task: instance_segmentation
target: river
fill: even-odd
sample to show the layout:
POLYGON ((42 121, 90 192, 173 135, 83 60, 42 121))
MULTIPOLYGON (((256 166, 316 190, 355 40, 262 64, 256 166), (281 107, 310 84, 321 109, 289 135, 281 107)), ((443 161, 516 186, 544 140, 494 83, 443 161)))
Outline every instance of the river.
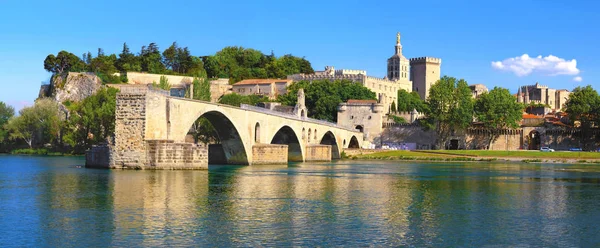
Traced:
POLYGON ((479 247, 487 245, 494 246, 592 247, 600 245, 600 166, 503 163, 420 163, 356 161, 342 161, 330 163, 303 163, 274 166, 230 166, 212 167, 207 171, 150 171, 80 169, 84 162, 82 157, 36 157, 3 155, 0 161, 0 247, 81 247, 192 246, 196 247, 263 246, 412 246, 479 247))

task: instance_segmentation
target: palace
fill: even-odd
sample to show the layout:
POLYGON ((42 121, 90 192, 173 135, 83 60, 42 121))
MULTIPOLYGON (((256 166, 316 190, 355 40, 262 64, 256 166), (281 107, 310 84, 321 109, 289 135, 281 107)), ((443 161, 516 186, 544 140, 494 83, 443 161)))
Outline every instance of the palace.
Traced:
POLYGON ((317 71, 313 74, 294 74, 287 77, 294 81, 301 81, 328 80, 332 81, 346 79, 363 85, 375 93, 383 106, 386 113, 391 112, 391 107, 392 103, 397 103, 397 94, 398 90, 403 89, 409 92, 416 91, 424 101, 427 98, 429 89, 433 83, 440 79, 441 58, 423 57, 408 59, 402 54, 402 46, 400 42, 400 35, 398 32, 397 36, 394 54, 387 61, 387 75, 383 78, 368 76, 366 70, 353 70, 341 69, 335 70, 333 66, 327 66, 324 71, 317 71))
POLYGON ((535 85, 523 86, 519 87, 517 95, 517 101, 521 103, 529 104, 530 103, 543 104, 548 106, 545 111, 540 114, 545 114, 551 111, 560 111, 564 106, 570 95, 569 91, 565 89, 558 90, 549 88, 545 85, 540 85, 537 81, 535 85))

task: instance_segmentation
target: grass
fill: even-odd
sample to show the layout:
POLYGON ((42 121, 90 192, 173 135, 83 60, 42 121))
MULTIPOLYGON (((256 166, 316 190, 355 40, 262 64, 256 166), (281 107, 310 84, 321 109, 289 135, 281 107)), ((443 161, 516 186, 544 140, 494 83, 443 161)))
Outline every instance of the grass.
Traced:
MULTIPOLYGON (((534 151, 536 150, 528 151, 500 151, 478 150, 454 150, 450 151, 444 150, 438 150, 434 151, 437 154, 443 154, 459 156, 493 157, 528 158, 553 159, 600 159, 600 153, 594 152, 572 152, 568 151, 546 152, 534 151)), ((425 153, 428 151, 420 151, 425 153)))
POLYGON ((600 159, 600 153, 590 152, 551 152, 529 151, 499 151, 477 150, 422 150, 412 151, 397 150, 393 151, 384 151, 363 155, 353 156, 352 159, 368 159, 391 160, 414 160, 437 161, 495 161, 504 158, 523 158, 522 162, 537 162, 557 160, 577 159, 579 161, 587 161, 584 159, 600 159))
POLYGON ((41 155, 56 156, 60 156, 65 155, 59 152, 52 152, 44 148, 36 149, 31 149, 27 148, 29 149, 18 149, 11 151, 11 154, 22 155, 41 155))

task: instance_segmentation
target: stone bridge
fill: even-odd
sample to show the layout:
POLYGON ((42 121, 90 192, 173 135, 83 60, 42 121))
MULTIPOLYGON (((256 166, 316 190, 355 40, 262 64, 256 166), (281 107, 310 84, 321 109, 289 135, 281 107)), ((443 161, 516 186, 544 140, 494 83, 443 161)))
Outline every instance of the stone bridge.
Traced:
POLYGON ((293 114, 272 111, 268 109, 244 105, 240 108, 226 105, 169 96, 167 91, 158 90, 143 86, 122 86, 117 96, 116 109, 115 138, 114 144, 108 147, 108 159, 102 158, 100 148, 93 149, 86 155, 86 165, 90 167, 157 169, 200 169, 208 167, 208 163, 215 164, 263 164, 286 163, 290 161, 327 161, 340 158, 342 149, 361 147, 364 135, 356 130, 340 127, 333 123, 307 118, 307 111, 304 102, 304 93, 300 91, 298 101, 293 114), (186 142, 186 137, 195 121, 202 116, 206 117, 215 128, 219 140, 218 144, 206 146, 186 142))

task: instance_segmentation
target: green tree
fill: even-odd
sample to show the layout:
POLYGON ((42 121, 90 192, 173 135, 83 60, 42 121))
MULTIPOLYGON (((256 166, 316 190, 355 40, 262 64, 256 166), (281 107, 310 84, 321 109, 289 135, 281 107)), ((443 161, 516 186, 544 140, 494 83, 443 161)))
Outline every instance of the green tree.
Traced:
POLYGON ((410 112, 414 110, 415 109, 419 112, 421 113, 426 112, 427 107, 426 102, 422 100, 417 92, 410 92, 410 93, 405 90, 402 89, 398 91, 398 95, 397 110, 399 112, 410 112))
POLYGON ((114 88, 103 88, 94 94, 77 103, 73 103, 69 105, 70 117, 66 123, 67 130, 64 138, 65 142, 76 148, 88 148, 101 142, 107 142, 109 138, 114 136, 115 122, 116 95, 118 90, 114 88))
POLYGON ((353 99, 364 100, 376 100, 376 94, 362 85, 348 80, 337 80, 333 82, 326 80, 317 80, 312 82, 304 81, 296 82, 289 86, 286 94, 278 96, 278 101, 284 105, 295 106, 297 99, 297 94, 299 89, 304 89, 305 95, 305 103, 308 109, 308 117, 319 119, 330 121, 337 121, 337 108, 340 103, 353 99))
POLYGON ((50 143, 54 141, 58 136, 61 122, 59 117, 58 104, 51 99, 47 98, 36 100, 34 106, 21 109, 18 116, 11 118, 6 125, 10 138, 14 140, 21 139, 25 141, 31 149, 37 143, 39 144, 50 143))
POLYGON ((6 130, 5 125, 8 121, 9 119, 13 117, 15 112, 13 107, 4 103, 4 102, 0 101, 0 142, 4 142, 8 137, 8 134, 6 130))
POLYGON ((397 112, 397 108, 395 102, 392 102, 391 107, 389 108, 391 108, 390 112, 393 113, 397 112))
MULTIPOLYGON (((519 122, 522 118, 523 108, 524 108, 523 104, 517 102, 516 97, 511 94, 508 89, 498 87, 494 87, 489 93, 482 94, 475 102, 474 109, 477 120, 483 123, 484 127, 492 130, 496 130, 510 128, 516 128, 519 126, 519 122)), ((488 149, 491 149, 492 143, 501 135, 497 132, 489 132, 488 149)))
POLYGON ((240 104, 245 104, 254 106, 259 103, 262 102, 268 102, 269 100, 268 98, 263 96, 257 95, 247 95, 247 96, 234 93, 230 94, 224 95, 219 100, 219 103, 234 106, 239 107, 242 105, 240 104))
POLYGON ((162 57, 158 47, 155 43, 151 43, 147 47, 143 46, 140 53, 141 67, 143 72, 147 72, 157 74, 162 74, 166 69, 162 61, 162 57))
POLYGON ((600 97, 597 91, 592 88, 589 84, 588 86, 575 88, 569 97, 565 105, 565 111, 568 115, 570 120, 574 125, 579 127, 581 136, 580 140, 583 149, 588 150, 592 149, 596 138, 593 131, 600 123, 600 97))
POLYGON ((73 54, 66 51, 61 51, 55 56, 52 54, 48 55, 44 61, 44 69, 48 71, 56 74, 60 74, 71 71, 75 72, 84 71, 86 70, 86 64, 80 58, 73 54))
POLYGON ((123 73, 124 72, 131 71, 138 72, 142 70, 142 67, 138 57, 132 53, 131 53, 129 48, 125 42, 123 46, 122 52, 120 53, 115 65, 117 70, 123 73))
POLYGON ((152 83, 152 86, 155 88, 166 90, 168 90, 167 91, 171 89, 171 86, 169 82, 168 83, 168 78, 165 76, 161 76, 158 84, 155 82, 152 83))
POLYGON ((437 149, 444 149, 450 136, 455 132, 466 128, 472 122, 473 114, 473 103, 471 91, 466 81, 462 79, 458 80, 453 77, 444 76, 433 85, 431 86, 428 99, 427 100, 428 110, 427 114, 428 118, 427 127, 434 129, 437 135, 437 149))

